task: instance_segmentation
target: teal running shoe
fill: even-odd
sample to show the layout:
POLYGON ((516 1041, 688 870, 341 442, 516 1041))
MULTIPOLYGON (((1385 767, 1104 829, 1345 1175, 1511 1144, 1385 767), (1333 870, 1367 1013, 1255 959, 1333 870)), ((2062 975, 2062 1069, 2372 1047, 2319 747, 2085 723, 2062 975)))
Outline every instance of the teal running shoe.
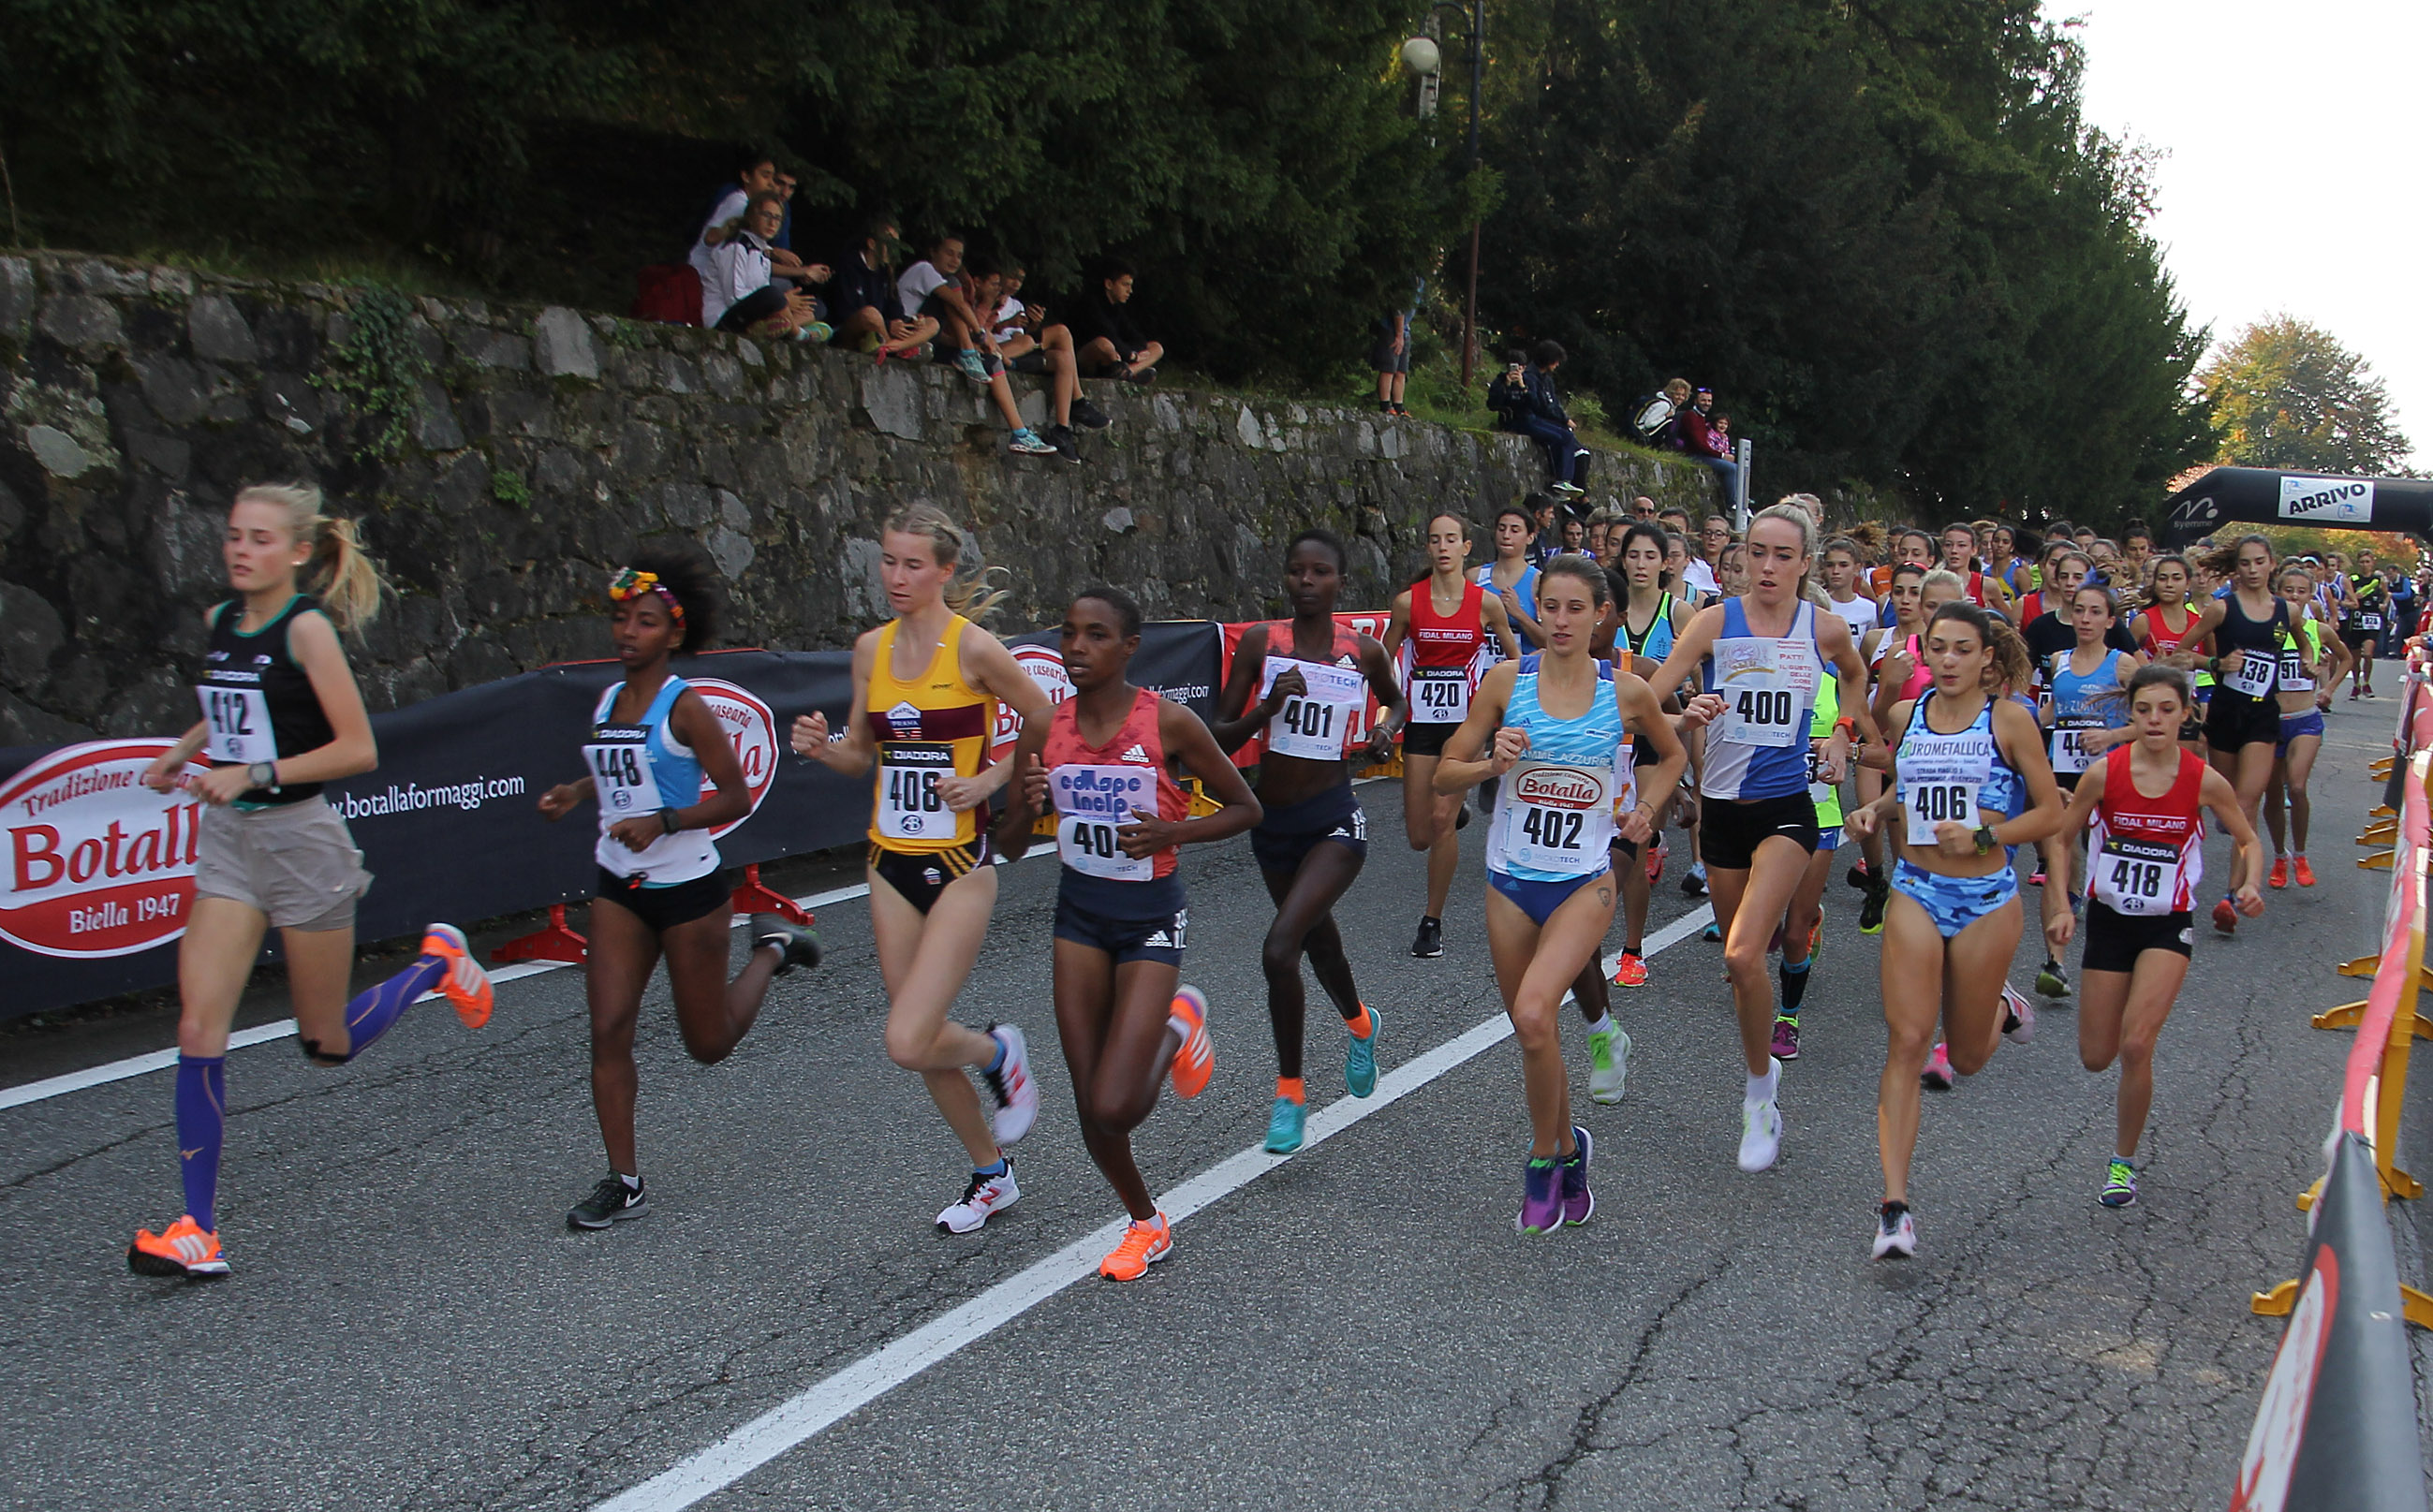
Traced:
POLYGON ((2109 1162, 2106 1181, 2099 1196, 2100 1202, 2106 1207, 2120 1208, 2135 1205, 2137 1199, 2135 1166, 2129 1162, 2115 1158, 2109 1162))
POLYGON ((1279 1096, 1274 1102, 1264 1147, 1268 1153, 1281 1155, 1289 1154, 1299 1149, 1303 1142, 1303 1129, 1306 1113, 1305 1105, 1279 1096))
POLYGON ((1366 1009, 1370 1022, 1370 1034, 1365 1038, 1347 1035, 1345 1072, 1347 1089, 1353 1097, 1366 1098, 1374 1093, 1376 1079, 1375 1045, 1382 1028, 1382 1017, 1372 1009, 1366 1009))

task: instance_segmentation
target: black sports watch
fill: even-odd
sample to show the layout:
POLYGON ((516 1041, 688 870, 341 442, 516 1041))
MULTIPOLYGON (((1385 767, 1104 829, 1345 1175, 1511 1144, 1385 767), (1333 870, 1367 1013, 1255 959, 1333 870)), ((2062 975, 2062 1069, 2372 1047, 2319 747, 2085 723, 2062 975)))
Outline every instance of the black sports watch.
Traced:
POLYGON ((1989 854, 1999 843, 1994 828, 1987 824, 1981 824, 1975 831, 1973 836, 1978 854, 1982 855, 1989 854))

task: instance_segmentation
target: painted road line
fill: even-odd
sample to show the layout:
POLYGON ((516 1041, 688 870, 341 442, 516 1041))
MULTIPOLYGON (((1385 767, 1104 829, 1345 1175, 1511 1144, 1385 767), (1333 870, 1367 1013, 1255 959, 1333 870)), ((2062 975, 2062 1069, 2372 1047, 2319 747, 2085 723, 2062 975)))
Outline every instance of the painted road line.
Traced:
MULTIPOLYGON (((978 1296, 832 1374, 662 1473, 597 1505, 596 1512, 676 1512, 723 1489, 855 1411, 1090 1275, 1120 1234, 1123 1219, 1099 1228, 978 1296)), ((1367 1099, 1342 1098, 1308 1116, 1302 1154, 1413 1092, 1419 1091, 1511 1036, 1510 1020, 1501 1013, 1382 1075, 1373 1095, 1367 1099)), ((1161 1205, 1171 1222, 1181 1222, 1287 1164, 1253 1145, 1172 1188, 1161 1205)), ((1642 954, 1648 958, 1702 929, 1712 917, 1710 905, 1703 905, 1650 937, 1642 954)))

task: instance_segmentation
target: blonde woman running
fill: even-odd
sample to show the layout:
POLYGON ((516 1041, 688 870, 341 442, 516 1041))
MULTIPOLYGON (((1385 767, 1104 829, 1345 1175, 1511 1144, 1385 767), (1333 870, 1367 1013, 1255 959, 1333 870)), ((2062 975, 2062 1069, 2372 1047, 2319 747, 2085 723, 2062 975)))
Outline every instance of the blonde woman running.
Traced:
POLYGON ((1040 1105, 1021 1029, 1007 1025, 976 1030, 948 1018, 955 998, 973 967, 988 927, 997 887, 980 811, 1012 773, 1012 756, 991 767, 985 761, 999 703, 1012 706, 1026 722, 1047 716, 1050 703, 997 639, 973 622, 1001 598, 959 566, 968 536, 937 508, 919 504, 890 518, 882 535, 879 572, 894 619, 857 640, 852 670, 853 719, 833 732, 823 711, 798 718, 791 730, 792 750, 848 776, 876 770, 868 871, 874 934, 891 1006, 884 1036, 891 1060, 919 1074, 971 1160, 972 1173, 962 1196, 937 1215, 942 1232, 973 1232, 1020 1196, 1005 1148, 1028 1133, 1040 1105), (995 1104, 994 1114, 984 1113, 965 1069, 979 1072, 995 1104))

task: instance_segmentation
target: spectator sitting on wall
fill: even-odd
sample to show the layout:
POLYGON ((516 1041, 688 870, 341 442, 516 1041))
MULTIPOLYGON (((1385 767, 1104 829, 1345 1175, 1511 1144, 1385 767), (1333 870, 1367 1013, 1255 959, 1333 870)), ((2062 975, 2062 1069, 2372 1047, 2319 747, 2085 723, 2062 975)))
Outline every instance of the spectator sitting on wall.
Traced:
MULTIPOLYGON (((702 279, 706 291, 713 277, 710 254, 731 232, 742 215, 753 194, 775 191, 780 171, 772 156, 757 151, 747 153, 738 166, 737 180, 722 189, 714 200, 688 255, 688 263, 702 279)), ((705 314, 705 324, 712 320, 705 314)))
POLYGON ((1382 414, 1408 417, 1410 413, 1404 404, 1407 376, 1410 370, 1418 310, 1424 299, 1425 280, 1415 279, 1408 307, 1391 311, 1380 320, 1380 338, 1370 353, 1370 365, 1377 375, 1377 397, 1382 414))
POLYGON ((907 316, 901 305, 888 260, 890 248, 899 244, 895 222, 879 216, 868 222, 860 246, 842 258, 829 283, 827 302, 836 343, 886 359, 916 360, 939 329, 936 320, 924 316, 907 316))
POLYGON ((1572 423, 1552 380, 1566 356, 1562 347, 1548 339, 1530 348, 1527 366, 1521 365, 1517 352, 1502 376, 1489 384, 1489 406, 1498 412, 1503 428, 1537 440, 1545 454, 1552 479, 1551 490, 1557 495, 1576 496, 1586 491, 1574 481, 1586 449, 1579 446, 1572 423))
POLYGON ((711 273, 703 284, 703 324, 722 331, 790 335, 799 339, 824 340, 830 333, 819 317, 821 313, 815 297, 774 280, 768 237, 782 224, 783 204, 775 190, 754 192, 738 222, 726 229, 711 254, 711 273))
POLYGON ((1710 419, 1713 401, 1712 390, 1701 387, 1694 390, 1692 403, 1676 415, 1676 443, 1682 451, 1715 472, 1724 486, 1727 502, 1738 500, 1738 466, 1729 455, 1729 438, 1717 439, 1710 419))
POLYGON ((1140 383, 1153 382, 1164 349, 1162 344, 1147 337, 1132 321, 1129 306, 1135 288, 1135 275, 1130 263, 1115 259, 1103 267, 1095 288, 1081 297, 1067 318, 1082 375, 1140 383))
POLYGON ((1022 305, 1017 297, 1022 276, 1018 264, 1011 274, 981 259, 966 263, 970 303, 982 314, 1008 374, 1018 372, 1046 378, 1051 423, 1042 435, 1068 461, 1080 461, 1074 427, 1104 428, 1110 417, 1080 395, 1069 328, 1046 322, 1045 311, 1022 305))
POLYGON ((1004 365, 990 330, 987 307, 975 303, 976 285, 965 275, 965 243, 961 237, 947 231, 936 237, 927 258, 911 263, 897 279, 898 300, 908 314, 934 318, 941 328, 935 341, 939 356, 954 363, 960 372, 978 384, 988 385, 1004 365))
MULTIPOLYGON (((982 382, 1012 434, 1009 450, 1019 455, 1059 455, 1073 463, 1080 461, 1077 446, 1072 443, 1069 426, 1060 421, 1057 429, 1063 435, 1063 443, 1035 433, 1024 420, 1012 394, 1007 365, 992 350, 982 382)), ((957 257, 955 274, 947 282, 935 286, 927 297, 928 308, 961 313, 973 323, 978 338, 994 343, 981 324, 986 316, 977 314, 994 309, 995 275, 989 268, 972 266, 957 257)), ((943 348, 947 338, 942 335, 937 339, 943 348)))

